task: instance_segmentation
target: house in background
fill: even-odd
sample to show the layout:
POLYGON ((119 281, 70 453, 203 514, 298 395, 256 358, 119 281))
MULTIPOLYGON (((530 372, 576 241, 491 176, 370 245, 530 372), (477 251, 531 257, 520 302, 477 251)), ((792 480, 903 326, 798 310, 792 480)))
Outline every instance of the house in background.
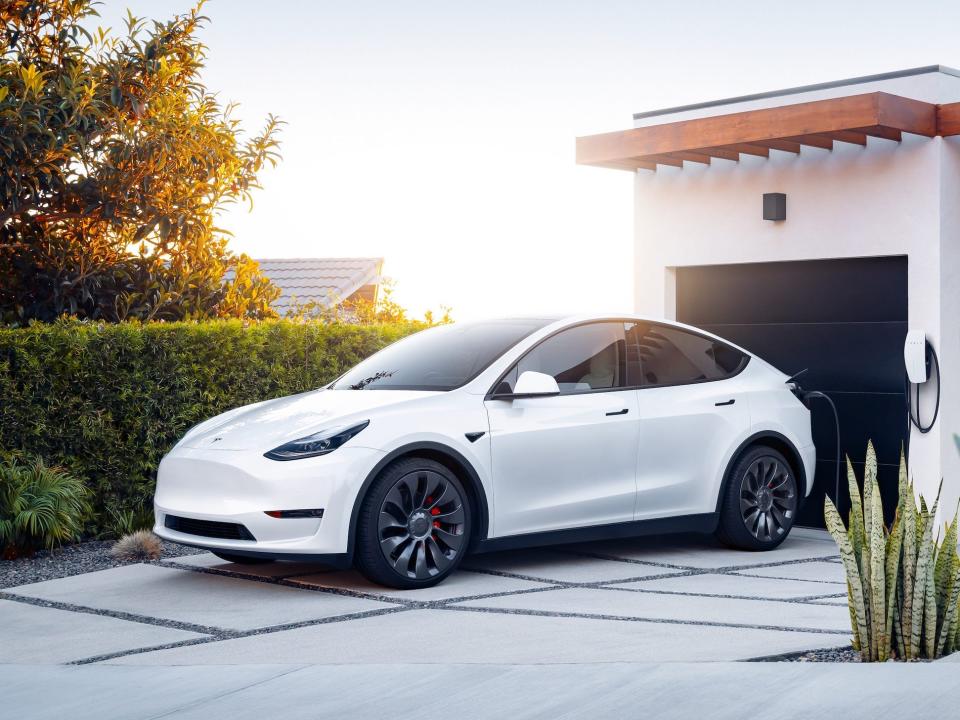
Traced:
POLYGON ((376 303, 380 287, 383 258, 268 258, 256 259, 262 273, 281 289, 281 296, 271 304, 281 317, 308 303, 314 303, 325 308, 331 308, 343 302, 361 300, 376 303))
MULTIPOLYGON (((642 314, 679 320, 723 336, 764 358, 789 375, 808 367, 800 382, 806 390, 823 390, 836 404, 840 418, 840 443, 861 476, 868 437, 877 445, 881 490, 888 512, 895 504, 900 446, 907 443, 916 488, 931 502, 943 477, 942 509, 950 517, 960 497, 960 455, 953 436, 960 431, 960 72, 938 65, 635 114, 632 129, 577 138, 578 163, 632 172, 635 191, 635 309, 642 314), (927 433, 908 423, 903 342, 909 330, 922 332, 940 357, 927 382, 911 387, 919 396, 921 424, 928 426, 939 403, 939 417, 927 433)), ((830 408, 821 400, 812 403, 818 460, 814 493, 799 516, 805 524, 822 522, 823 492, 834 495, 836 442, 830 408)), ((842 508, 846 507, 845 477, 840 492, 842 508)))

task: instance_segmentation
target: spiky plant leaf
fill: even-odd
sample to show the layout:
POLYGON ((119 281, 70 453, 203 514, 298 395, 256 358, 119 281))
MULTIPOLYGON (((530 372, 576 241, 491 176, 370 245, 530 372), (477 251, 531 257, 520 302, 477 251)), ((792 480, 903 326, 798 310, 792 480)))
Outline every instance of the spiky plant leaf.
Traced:
MULTIPOLYGON (((919 501, 919 508, 918 512, 921 517, 925 516, 929 514, 929 510, 924 496, 920 494, 919 501)), ((922 539, 923 530, 922 526, 918 523, 916 537, 918 548, 922 539)))
POLYGON ((868 497, 870 506, 869 520, 870 572, 869 591, 871 626, 871 637, 873 648, 872 656, 882 662, 888 658, 889 640, 885 633, 887 613, 885 600, 886 584, 884 573, 885 569, 885 542, 882 503, 876 476, 876 461, 869 446, 867 465, 873 462, 873 473, 868 470, 865 474, 869 483, 870 491, 865 493, 865 504, 868 497))
POLYGON ((942 478, 925 526, 925 541, 928 537, 932 546, 930 554, 925 587, 924 610, 924 648, 928 658, 932 658, 935 654, 936 640, 936 630, 938 613, 935 580, 935 562, 937 546, 934 536, 934 530, 943 484, 942 478))
MULTIPOLYGON (((958 642, 960 642, 960 608, 956 607, 949 624, 948 631, 947 646, 946 653, 952 653, 958 649, 958 642)), ((954 560, 954 571, 957 585, 960 586, 960 556, 954 560)))
POLYGON ((948 526, 936 555, 934 575, 935 579, 935 587, 938 610, 938 624, 943 621, 944 615, 947 609, 946 605, 951 588, 954 574, 953 569, 955 559, 957 555, 957 515, 948 526))
MULTIPOLYGON (((937 605, 935 591, 934 568, 933 563, 929 561, 926 571, 924 607, 924 627, 923 631, 924 639, 924 648, 927 658, 932 659, 936 656, 937 605)), ((929 542, 933 542, 931 534, 929 542)))
POLYGON ((945 600, 945 609, 942 615, 943 619, 938 630, 935 657, 940 657, 952 642, 952 631, 957 615, 960 598, 960 571, 954 571, 948 584, 949 588, 945 600))
POLYGON ((832 501, 827 497, 825 498, 824 515, 827 528, 838 546, 846 573, 855 623, 854 635, 859 638, 861 657, 865 660, 870 660, 870 638, 867 624, 867 614, 862 582, 859 570, 859 565, 854 555, 853 548, 842 521, 838 512, 832 501))
POLYGON ((902 588, 898 585, 896 592, 896 600, 893 604, 894 616, 894 633, 898 658, 902 659, 906 659, 906 652, 903 631, 903 626, 900 609, 903 597, 902 588))
POLYGON ((861 652, 862 646, 860 640, 859 631, 856 614, 852 597, 852 590, 849 579, 847 582, 848 600, 848 609, 851 623, 852 635, 851 645, 855 652, 861 652))
POLYGON ((887 539, 885 555, 885 572, 886 586, 885 590, 886 604, 886 618, 885 631, 886 643, 888 648, 894 635, 893 627, 895 610, 897 603, 897 591, 901 550, 903 535, 903 525, 900 518, 901 507, 898 507, 890 533, 887 539))
POLYGON ((851 506, 849 516, 849 535, 854 554, 858 564, 858 568, 862 571, 864 567, 862 563, 865 532, 863 507, 860 490, 852 464, 848 456, 846 460, 847 468, 848 490, 851 506))
POLYGON ((902 599, 903 604, 900 620, 907 653, 905 657, 909 659, 916 656, 909 653, 911 646, 913 612, 912 611, 917 554, 917 508, 912 484, 908 482, 905 455, 901 452, 899 477, 900 499, 902 511, 901 515, 903 523, 902 582, 903 586, 902 599))
POLYGON ((865 578, 865 587, 869 587, 873 580, 872 572, 873 568, 873 545, 871 541, 871 535, 873 524, 873 493, 876 470, 876 461, 872 443, 868 441, 864 467, 863 497, 864 547, 863 558, 866 569, 862 566, 861 570, 865 578), (872 478, 871 475, 871 459, 872 461, 872 478))
MULTIPOLYGON (((912 601, 912 612, 910 641, 908 651, 908 658, 919 658, 924 616, 924 603, 926 596, 926 582, 932 547, 932 542, 927 526, 930 521, 930 517, 927 513, 923 513, 919 520, 921 539, 918 550, 912 601)), ((922 497, 920 507, 924 506, 922 497)))

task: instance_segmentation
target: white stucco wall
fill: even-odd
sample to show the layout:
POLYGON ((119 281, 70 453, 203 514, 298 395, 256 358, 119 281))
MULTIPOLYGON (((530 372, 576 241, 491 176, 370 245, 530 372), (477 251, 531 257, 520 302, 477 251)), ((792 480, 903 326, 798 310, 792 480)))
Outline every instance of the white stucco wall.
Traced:
MULTIPOLYGON (((799 155, 771 150, 769 159, 743 155, 740 162, 714 160, 711 166, 685 163, 683 168, 661 167, 655 172, 639 170, 635 182, 636 311, 675 318, 674 268, 680 266, 896 255, 908 255, 909 328, 923 329, 940 356, 944 379, 939 420, 929 435, 911 434, 911 470, 920 492, 931 499, 944 476, 943 506, 951 517, 960 495, 960 459, 952 435, 960 430, 960 288, 960 140, 904 135, 902 143, 870 138, 866 148, 837 142, 833 151, 804 147, 799 155), (778 223, 761 220, 761 195, 766 192, 787 193, 787 221, 778 223)), ((960 78, 938 72, 923 75, 639 120, 642 125, 881 90, 931 102, 960 101, 960 78)))

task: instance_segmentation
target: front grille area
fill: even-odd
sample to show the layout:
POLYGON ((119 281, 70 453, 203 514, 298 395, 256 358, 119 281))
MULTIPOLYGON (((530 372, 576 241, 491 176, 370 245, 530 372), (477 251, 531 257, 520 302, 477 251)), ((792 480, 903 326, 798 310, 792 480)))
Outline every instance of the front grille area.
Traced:
POLYGON ((205 537, 222 539, 255 541, 255 538, 243 524, 203 520, 170 515, 166 515, 164 521, 165 527, 181 533, 205 537))

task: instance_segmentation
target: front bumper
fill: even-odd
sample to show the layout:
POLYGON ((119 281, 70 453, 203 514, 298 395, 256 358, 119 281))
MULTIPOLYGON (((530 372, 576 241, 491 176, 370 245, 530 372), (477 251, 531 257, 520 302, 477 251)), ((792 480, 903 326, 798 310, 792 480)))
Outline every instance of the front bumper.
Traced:
POLYGON ((343 447, 325 456, 287 462, 269 460, 258 453, 245 451, 176 448, 164 458, 159 467, 155 502, 155 533, 163 539, 191 546, 245 555, 292 559, 348 558, 350 522, 356 499, 366 477, 382 456, 380 451, 358 447, 343 447), (201 523, 179 523, 187 532, 167 526, 167 515, 192 520, 243 526, 253 539, 209 536, 201 523), (266 511, 323 509, 323 518, 277 518, 267 515, 266 511))

